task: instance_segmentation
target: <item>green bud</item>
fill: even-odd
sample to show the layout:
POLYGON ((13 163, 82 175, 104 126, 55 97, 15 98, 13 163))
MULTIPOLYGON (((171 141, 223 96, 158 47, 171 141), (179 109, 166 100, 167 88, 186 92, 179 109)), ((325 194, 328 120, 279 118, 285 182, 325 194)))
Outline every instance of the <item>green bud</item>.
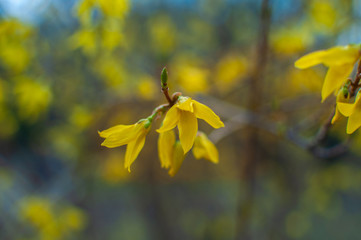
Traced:
POLYGON ((168 73, 166 67, 164 67, 161 73, 161 84, 162 88, 166 88, 167 86, 168 77, 168 73))
POLYGON ((349 93, 348 88, 345 86, 343 86, 342 89, 342 93, 345 98, 347 98, 349 93))
POLYGON ((144 128, 147 129, 149 128, 152 123, 152 120, 154 119, 148 119, 150 118, 146 119, 146 122, 144 124, 144 128))

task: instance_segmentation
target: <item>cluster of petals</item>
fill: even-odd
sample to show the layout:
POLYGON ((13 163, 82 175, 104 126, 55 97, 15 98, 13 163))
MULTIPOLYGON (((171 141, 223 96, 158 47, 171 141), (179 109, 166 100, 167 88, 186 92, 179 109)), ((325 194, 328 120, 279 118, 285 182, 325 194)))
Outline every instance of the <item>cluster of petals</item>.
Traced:
POLYGON ((347 117, 348 117, 347 127, 346 130, 347 134, 351 134, 361 126, 361 96, 360 91, 357 95, 354 103, 350 103, 338 102, 337 104, 337 108, 341 113, 343 115, 347 117))
POLYGON ((113 148, 125 145, 127 146, 125 157, 124 165, 130 172, 130 166, 135 160, 139 154, 144 145, 146 136, 149 131, 150 126, 149 120, 143 119, 135 124, 131 125, 119 125, 115 126, 103 131, 99 132, 100 137, 105 138, 105 139, 101 145, 109 148, 113 148))
MULTIPOLYGON (((169 169, 169 175, 174 176, 178 171, 184 159, 187 152, 193 147, 193 153, 196 159, 204 158, 214 163, 218 163, 218 152, 215 146, 207 137, 204 133, 198 132, 198 125, 197 118, 202 119, 215 128, 219 128, 225 126, 220 119, 210 108, 188 97, 184 97, 180 96, 177 101, 168 111, 165 117, 162 125, 157 131, 159 132, 158 147, 159 156, 162 167, 169 169), (176 136, 173 130, 177 125, 179 132, 179 140, 176 140, 176 136)), ((98 134, 106 140, 100 145, 111 148, 127 145, 124 165, 130 172, 130 167, 137 157, 144 145, 146 136, 150 129, 152 118, 146 118, 141 120, 135 124, 131 125, 118 125, 103 131, 98 134)))
POLYGON ((162 126, 157 131, 161 133, 171 130, 177 126, 179 131, 179 138, 185 155, 192 147, 194 143, 197 133, 198 129, 198 125, 197 118, 204 120, 210 125, 215 128, 225 127, 223 123, 217 115, 208 107, 188 97, 184 97, 180 96, 176 104, 173 105, 167 113, 162 126))
POLYGON ((353 69, 355 64, 360 57, 360 45, 348 45, 346 46, 338 46, 325 50, 316 51, 308 54, 302 57, 295 62, 295 67, 302 69, 308 68, 322 63, 329 68, 325 78, 321 93, 323 101, 331 94, 340 88, 345 82, 351 73, 353 69))

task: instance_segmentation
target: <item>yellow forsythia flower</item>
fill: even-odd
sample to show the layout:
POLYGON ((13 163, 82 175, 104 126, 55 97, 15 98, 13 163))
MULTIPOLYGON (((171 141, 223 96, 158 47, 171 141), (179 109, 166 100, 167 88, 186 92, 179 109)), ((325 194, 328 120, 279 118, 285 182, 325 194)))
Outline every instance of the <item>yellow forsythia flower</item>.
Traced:
POLYGON ((344 88, 344 87, 340 89, 337 95, 336 101, 336 105, 334 117, 332 119, 331 123, 333 124, 343 115, 339 112, 338 107, 338 103, 348 103, 350 96, 347 89, 348 88, 344 88))
POLYGON ((204 105, 188 97, 179 96, 177 103, 172 106, 167 113, 161 128, 157 130, 160 134, 161 133, 168 131, 178 126, 179 132, 179 138, 185 155, 192 147, 198 130, 198 125, 197 118, 203 119, 214 128, 219 128, 224 126, 223 122, 220 119, 211 109, 204 105))
POLYGON ((346 46, 339 46, 331 48, 327 50, 322 50, 313 52, 306 55, 302 57, 295 62, 295 65, 297 68, 304 69, 321 63, 328 67, 329 67, 323 86, 322 91, 322 102, 333 92, 341 87, 341 86, 346 80, 352 71, 355 63, 360 57, 360 45, 348 45, 346 46))
POLYGON ((181 143, 178 141, 176 141, 175 135, 173 130, 171 130, 160 133, 158 141, 158 152, 160 161, 163 168, 169 168, 168 174, 173 177, 178 171, 183 162, 185 156, 181 143))
POLYGON ((176 141, 175 135, 173 130, 168 130, 170 131, 165 131, 160 133, 159 135, 158 142, 158 152, 161 165, 162 168, 169 168, 171 165, 172 160, 173 156, 174 145, 176 141))
POLYGON ((196 159, 204 158, 214 163, 218 163, 219 161, 219 156, 217 148, 215 146, 207 137, 203 132, 199 132, 195 140, 194 146, 192 151, 196 159))
POLYGON ((178 141, 176 141, 173 148, 173 156, 171 160, 171 164, 169 172, 168 171, 169 175, 173 177, 178 171, 183 162, 185 155, 183 151, 183 148, 180 142, 178 141))
POLYGON ((361 96, 360 91, 357 95, 354 103, 343 103, 341 102, 337 103, 337 107, 340 112, 345 116, 348 117, 347 128, 346 130, 347 134, 351 134, 357 129, 361 126, 361 96))
POLYGON ((150 127, 151 121, 147 119, 143 119, 135 124, 131 125, 119 125, 115 126, 103 131, 99 132, 100 137, 105 138, 104 142, 100 145, 110 148, 118 147, 127 144, 127 146, 124 165, 130 173, 130 167, 131 165, 139 154, 144 145, 146 136, 149 131, 150 127))

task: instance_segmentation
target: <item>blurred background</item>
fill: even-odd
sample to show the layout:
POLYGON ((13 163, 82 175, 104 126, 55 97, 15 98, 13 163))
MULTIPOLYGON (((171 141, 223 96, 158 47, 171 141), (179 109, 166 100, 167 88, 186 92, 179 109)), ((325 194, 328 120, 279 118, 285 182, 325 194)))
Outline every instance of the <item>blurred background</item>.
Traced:
POLYGON ((334 125, 317 153, 308 150, 298 139, 309 142, 332 111, 334 97, 321 104, 320 91, 327 68, 320 66, 301 71, 293 67, 294 60, 311 51, 361 42, 361 0, 195 0, 0 0, 0 240, 107 239, 111 240, 196 239, 358 239, 361 222, 361 193, 360 136, 358 132, 349 137, 345 133, 346 120, 342 119, 334 125), (217 165, 205 160, 196 160, 190 152, 175 178, 169 177, 166 170, 160 168, 157 150, 157 122, 147 137, 145 146, 133 165, 131 174, 123 166, 125 147, 109 149, 100 146, 102 140, 96 132, 118 124, 132 124, 149 115, 156 106, 166 102, 160 91, 160 72, 164 65, 168 67, 170 92, 179 91, 211 107, 227 125, 216 131, 200 120, 200 128, 216 143, 221 159, 217 165), (349 152, 334 154, 328 150, 349 139, 349 152))

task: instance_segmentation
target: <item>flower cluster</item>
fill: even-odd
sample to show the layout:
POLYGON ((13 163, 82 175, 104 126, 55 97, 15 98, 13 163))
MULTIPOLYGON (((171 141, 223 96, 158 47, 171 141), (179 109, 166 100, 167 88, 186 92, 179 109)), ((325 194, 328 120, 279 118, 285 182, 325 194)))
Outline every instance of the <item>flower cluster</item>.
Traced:
POLYGON ((302 57, 295 62, 295 66, 298 68, 303 69, 322 63, 329 68, 324 81, 321 94, 322 96, 322 102, 334 92, 336 95, 336 104, 334 117, 331 122, 332 124, 338 120, 342 115, 348 118, 347 128, 346 130, 347 134, 351 134, 361 126, 361 95, 360 91, 361 69, 360 59, 361 55, 361 45, 348 45, 346 46, 338 46, 325 50, 313 52, 302 57), (356 76, 352 81, 349 77, 357 61, 359 61, 356 76))
POLYGON ((205 121, 214 128, 219 128, 225 126, 220 119, 210 108, 188 97, 182 96, 181 93, 175 93, 172 98, 169 97, 167 83, 167 73, 165 68, 162 73, 162 80, 161 82, 162 90, 168 100, 168 104, 164 104, 157 107, 149 117, 140 120, 136 123, 132 125, 118 125, 103 131, 99 132, 100 137, 105 138, 104 142, 100 145, 111 148, 127 145, 124 165, 130 172, 130 167, 137 157, 144 145, 146 136, 148 133, 154 120, 160 115, 166 114, 161 126, 157 131, 159 133, 158 146, 159 158, 161 163, 161 167, 169 169, 169 175, 174 176, 179 169, 187 153, 193 148, 193 153, 196 159, 202 158, 206 159, 214 163, 218 163, 218 150, 205 134, 198 131, 198 118, 205 121), (178 132, 179 140, 177 140, 174 128, 178 127, 178 132))

